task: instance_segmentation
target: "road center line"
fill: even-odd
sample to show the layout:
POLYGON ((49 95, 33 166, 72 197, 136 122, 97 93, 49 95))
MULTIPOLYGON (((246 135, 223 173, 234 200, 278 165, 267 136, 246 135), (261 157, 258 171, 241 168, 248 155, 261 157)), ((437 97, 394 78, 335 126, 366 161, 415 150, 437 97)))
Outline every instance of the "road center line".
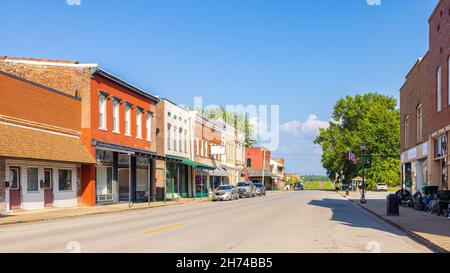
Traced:
POLYGON ((186 225, 187 224, 186 222, 182 222, 174 225, 164 227, 157 229, 151 230, 147 232, 144 232, 143 235, 147 235, 154 234, 159 232, 168 230, 172 229, 179 228, 186 225))

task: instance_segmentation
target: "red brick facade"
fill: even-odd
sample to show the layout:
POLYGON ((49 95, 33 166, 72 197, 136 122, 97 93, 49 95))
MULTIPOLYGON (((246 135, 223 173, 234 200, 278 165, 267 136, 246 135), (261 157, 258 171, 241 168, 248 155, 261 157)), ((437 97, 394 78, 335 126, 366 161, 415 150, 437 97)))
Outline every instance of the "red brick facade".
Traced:
POLYGON ((27 124, 32 126, 39 127, 39 126, 54 127, 55 130, 69 130, 80 135, 81 127, 81 99, 61 94, 56 90, 52 90, 40 87, 34 84, 28 83, 22 79, 12 77, 5 74, 0 74, 0 114, 3 118, 0 119, 14 119, 14 122, 33 122, 33 124, 27 124))
POLYGON ((430 28, 430 43, 429 41, 430 46, 427 58, 428 58, 428 77, 424 77, 429 81, 428 85, 431 96, 429 96, 429 102, 433 104, 429 113, 431 115, 426 119, 430 124, 430 134, 450 124, 449 88, 448 84, 450 50, 450 0, 441 0, 439 4, 430 18, 429 22, 430 28), (442 85, 441 89, 442 97, 442 111, 438 113, 437 110, 437 72, 439 67, 441 67, 442 79, 442 85))
MULTIPOLYGON (((435 153, 435 141, 439 138, 448 134, 450 127, 450 88, 449 84, 450 66, 450 0, 440 0, 429 20, 429 50, 422 59, 418 61, 407 76, 405 83, 400 92, 401 128, 401 145, 404 180, 413 180, 413 189, 415 184, 420 185, 437 185, 443 187, 448 187, 448 153, 443 159, 435 153), (438 97, 438 73, 440 69, 440 92, 438 97), (438 103, 440 95, 440 105, 438 103)), ((421 189, 417 185, 417 190, 421 189)))
POLYGON ((133 92, 128 89, 113 82, 99 75, 95 75, 92 80, 91 87, 91 139, 93 139, 122 146, 126 146, 138 149, 156 152, 155 137, 156 139, 155 115, 153 115, 151 123, 153 126, 152 131, 151 141, 147 141, 146 128, 146 112, 155 113, 156 109, 156 103, 151 100, 133 92), (99 129, 99 91, 108 93, 106 112, 107 130, 99 129), (114 97, 121 100, 119 107, 119 121, 120 128, 119 133, 112 132, 113 124, 113 101, 114 97), (125 124, 124 120, 125 112, 125 103, 129 103, 132 105, 131 110, 131 136, 125 136, 125 124), (142 138, 137 138, 136 131, 137 115, 136 115, 138 107, 143 110, 141 122, 142 134, 142 138))
POLYGON ((245 152, 246 153, 246 167, 249 168, 257 170, 261 170, 265 169, 266 171, 270 171, 270 164, 271 152, 268 150, 262 147, 258 147, 256 148, 247 148, 245 152), (247 163, 250 163, 251 161, 251 167, 250 165, 249 167, 247 163), (263 159, 265 154, 265 164, 263 159))

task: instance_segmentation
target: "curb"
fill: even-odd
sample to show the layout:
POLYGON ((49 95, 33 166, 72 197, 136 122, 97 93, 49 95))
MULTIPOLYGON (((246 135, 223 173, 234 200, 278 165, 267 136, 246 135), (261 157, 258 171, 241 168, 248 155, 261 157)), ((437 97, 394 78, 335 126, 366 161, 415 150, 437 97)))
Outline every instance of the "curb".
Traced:
MULTIPOLYGON (((46 222, 56 220, 72 219, 84 217, 89 216, 104 215, 109 214, 120 213, 150 209, 160 208, 167 207, 185 205, 190 203, 199 202, 205 202, 207 201, 202 201, 200 200, 198 201, 182 203, 177 203, 169 204, 158 206, 154 206, 134 208, 130 208, 121 210, 111 211, 104 211, 86 214, 75 215, 71 215, 56 217, 51 217, 38 219, 26 220, 15 221, 15 222, 0 223, 0 227, 5 226, 20 224, 31 223, 42 222, 46 222)), ((2 216, 0 214, 0 220, 2 216)), ((5 216, 8 217, 8 215, 5 216)))
POLYGON ((339 194, 341 195, 349 201, 354 204, 363 209, 370 214, 375 216, 379 219, 399 229, 404 232, 412 239, 420 243, 429 248, 435 252, 440 253, 449 253, 449 251, 443 248, 429 240, 411 230, 400 225, 388 219, 387 219, 371 210, 352 200, 347 198, 348 197, 340 193, 339 194))

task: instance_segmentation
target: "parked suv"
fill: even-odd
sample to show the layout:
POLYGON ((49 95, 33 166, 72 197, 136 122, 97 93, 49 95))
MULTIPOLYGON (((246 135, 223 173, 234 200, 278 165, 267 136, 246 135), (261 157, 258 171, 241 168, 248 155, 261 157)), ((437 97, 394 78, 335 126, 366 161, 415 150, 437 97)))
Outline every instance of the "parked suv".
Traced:
POLYGON ((265 186, 261 183, 256 183, 254 184, 256 188, 256 195, 261 196, 266 196, 266 190, 265 186))
POLYGON ((240 197, 246 197, 250 198, 252 197, 256 197, 256 188, 253 182, 239 182, 237 185, 237 187, 239 194, 240 197))
POLYGON ((385 183, 378 183, 376 187, 376 190, 379 191, 386 191, 387 193, 388 189, 388 185, 385 183))

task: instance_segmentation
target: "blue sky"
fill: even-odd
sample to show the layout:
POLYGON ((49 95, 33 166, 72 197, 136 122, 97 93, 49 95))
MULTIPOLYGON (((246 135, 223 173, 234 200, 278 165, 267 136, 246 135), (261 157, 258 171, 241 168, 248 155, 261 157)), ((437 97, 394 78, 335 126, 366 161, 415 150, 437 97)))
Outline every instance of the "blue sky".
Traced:
POLYGON ((81 0, 81 6, 68 6, 65 0, 33 1, 26 0, 4 1, 0 2, 2 33, 0 44, 0 55, 74 60, 90 63, 99 63, 102 67, 151 92, 182 104, 193 105, 193 96, 202 96, 205 104, 280 105, 281 143, 277 153, 287 158, 287 170, 306 174, 324 174, 320 161, 320 149, 311 144, 318 128, 327 124, 336 100, 345 95, 375 91, 397 97, 406 74, 417 59, 426 52, 428 45, 428 19, 438 0, 381 0, 382 6, 369 6, 366 0, 188 0, 137 0, 129 1, 107 0, 81 0))

